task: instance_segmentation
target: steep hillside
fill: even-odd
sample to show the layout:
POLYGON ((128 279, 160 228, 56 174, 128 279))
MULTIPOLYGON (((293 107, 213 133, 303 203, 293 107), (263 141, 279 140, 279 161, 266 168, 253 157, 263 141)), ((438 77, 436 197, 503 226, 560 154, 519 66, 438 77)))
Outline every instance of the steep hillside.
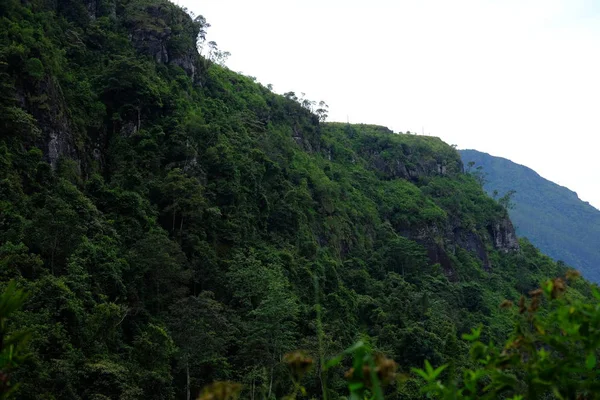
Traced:
MULTIPOLYGON (((0 2, 0 278, 3 287, 11 278, 30 294, 27 304, 12 322, 10 329, 31 331, 31 357, 11 377, 22 384, 16 394, 19 399, 169 399, 196 396, 201 387, 217 379, 244 382, 243 398, 269 398, 290 393, 290 381, 282 354, 301 347, 314 357, 336 355, 360 337, 369 336, 374 347, 397 360, 404 373, 428 359, 434 363, 450 361, 458 370, 469 364, 461 334, 483 323, 483 339, 502 339, 511 330, 510 317, 497 306, 505 297, 515 302, 547 276, 563 275, 565 270, 525 241, 518 242, 506 211, 486 194, 472 176, 465 174, 458 152, 437 138, 398 134, 379 126, 324 123, 309 109, 197 54, 196 45, 207 26, 166 0, 73 0, 56 2, 8 0, 0 2), (317 309, 322 309, 323 327, 316 323, 317 309)), ((322 396, 321 370, 303 377, 309 398, 322 396)), ((343 393, 346 387, 341 370, 325 373, 331 396, 343 393)), ((420 398, 417 388, 411 386, 391 397, 420 398)))
POLYGON ((515 207, 509 211, 511 218, 516 225, 518 235, 526 237, 543 252, 580 270, 587 278, 600 283, 600 211, 579 199, 576 193, 543 178, 533 170, 505 159, 473 150, 460 150, 464 163, 475 162, 474 168, 481 166, 486 180, 484 188, 491 195, 496 189, 501 196, 510 190, 516 190, 513 199, 515 207))

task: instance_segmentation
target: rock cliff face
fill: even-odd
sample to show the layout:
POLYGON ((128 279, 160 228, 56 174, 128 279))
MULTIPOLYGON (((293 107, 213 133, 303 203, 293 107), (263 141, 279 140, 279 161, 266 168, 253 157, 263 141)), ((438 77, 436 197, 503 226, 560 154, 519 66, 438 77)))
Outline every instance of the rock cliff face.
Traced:
POLYGON ((292 136, 295 142, 302 148, 306 151, 310 153, 318 152, 321 150, 320 139, 318 130, 315 130, 314 127, 308 126, 300 126, 299 124, 295 124, 292 128, 292 136))
POLYGON ((107 16, 115 20, 116 16, 116 10, 117 6, 116 4, 116 0, 85 0, 84 2, 88 12, 89 18, 93 20, 99 17, 107 16))
POLYGON ((142 54, 151 56, 157 62, 163 64, 172 64, 181 67, 195 82, 200 65, 198 52, 196 46, 196 39, 200 28, 184 11, 172 4, 165 3, 145 4, 135 3, 119 10, 116 0, 85 0, 84 2, 90 21, 106 16, 123 24, 129 31, 129 37, 137 51, 142 54))
POLYGON ((493 240, 494 247, 500 251, 507 252, 519 250, 519 245, 514 227, 511 221, 507 216, 505 218, 490 225, 489 228, 490 234, 493 240))
POLYGON ((407 160, 397 159, 387 160, 377 153, 372 156, 372 166, 391 178, 398 178, 411 180, 415 181, 424 176, 439 175, 446 175, 454 171, 460 170, 461 164, 457 163, 449 167, 448 160, 418 160, 414 163, 407 160))
POLYGON ((489 224, 483 232, 464 229, 459 221, 449 222, 446 227, 442 230, 436 228, 424 230, 420 232, 404 232, 405 236, 416 241, 424 246, 432 263, 439 263, 449 278, 453 278, 454 273, 450 259, 447 253, 454 253, 459 246, 473 254, 481 261, 484 270, 491 270, 494 266, 491 262, 488 253, 487 243, 496 250, 506 253, 519 251, 520 247, 510 218, 506 217, 489 224))
POLYGON ((486 247, 483 238, 476 232, 472 231, 468 231, 460 227, 455 227, 452 231, 452 241, 457 245, 475 254, 482 262, 484 269, 489 270, 492 266, 490 263, 486 247))
POLYGON ((355 150, 359 155, 369 160, 369 166, 380 173, 383 178, 390 179, 405 179, 417 182, 421 177, 438 175, 447 176, 452 176, 463 172, 463 164, 459 155, 453 148, 442 142, 439 138, 399 133, 395 133, 387 128, 374 125, 356 125, 358 133, 364 132, 369 133, 384 134, 383 138, 394 135, 403 137, 403 143, 399 144, 384 139, 374 140, 366 140, 355 150), (425 146, 422 142, 429 142, 432 146, 425 146))
MULTIPOLYGON (((87 29, 101 18, 108 18, 112 24, 125 28, 129 33, 128 37, 133 48, 142 56, 151 56, 157 63, 181 67, 196 84, 200 84, 199 73, 201 66, 200 57, 196 47, 196 39, 200 28, 199 23, 193 21, 183 10, 171 3, 149 3, 133 2, 129 5, 112 0, 85 0, 68 6, 59 2, 55 7, 55 12, 64 17, 76 26, 87 29)), ((16 82, 16 97, 18 106, 25 110, 35 118, 42 133, 35 143, 43 152, 45 159, 54 169, 62 156, 75 160, 83 171, 90 160, 95 160, 103 165, 102 149, 107 139, 106 131, 112 122, 106 122, 99 132, 85 132, 86 127, 78 127, 68 109, 59 77, 47 73, 42 79, 16 82)), ((135 117, 123 116, 119 131, 122 135, 129 136, 138 131, 143 122, 137 114, 135 117)), ((90 43, 81 41, 74 29, 71 34, 77 43, 77 47, 85 52, 90 43)))
POLYGON ((494 249, 507 253, 520 250, 516 238, 511 239, 511 234, 510 230, 503 231, 504 236, 496 241, 496 237, 488 236, 475 231, 468 231, 461 227, 449 224, 443 233, 439 231, 430 229, 415 233, 413 232, 404 232, 404 236, 409 238, 424 246, 427 251, 427 255, 431 263, 438 263, 450 280, 457 278, 449 254, 454 254, 459 247, 469 251, 479 259, 484 270, 489 271, 494 267, 490 260, 486 243, 491 243, 494 249))
POLYGON ((130 38, 136 50, 143 54, 151 56, 157 63, 178 65, 197 83, 200 59, 196 46, 196 39, 200 28, 197 23, 193 22, 185 12, 171 4, 151 4, 128 12, 129 18, 124 22, 130 33, 130 38))
MULTIPOLYGON (((460 155, 455 148, 444 143, 439 138, 409 134, 395 133, 387 128, 375 125, 366 125, 332 124, 333 128, 343 131, 349 142, 353 144, 354 154, 337 154, 336 149, 323 145, 324 155, 330 161, 343 156, 354 162, 359 159, 366 162, 365 167, 376 172, 380 178, 387 181, 400 180, 408 181, 428 195, 443 198, 457 188, 444 183, 458 180, 467 185, 473 184, 472 191, 475 196, 483 194, 474 180, 465 180, 463 164, 460 155)), ((393 226, 401 235, 417 242, 426 248, 431 263, 439 263, 450 278, 455 276, 452 258, 460 248, 467 250, 480 260, 483 268, 489 271, 493 266, 488 252, 492 249, 506 253, 519 250, 519 245, 514 228, 505 211, 489 197, 477 198, 457 196, 457 201, 440 205, 451 208, 444 222, 437 221, 425 226, 393 226), (486 213, 481 209, 477 210, 462 202, 472 203, 479 202, 487 203, 488 210, 494 210, 485 217, 473 217, 474 214, 486 213)))
POLYGON ((41 133, 35 144, 42 149, 45 159, 54 169, 57 165, 58 159, 63 156, 80 161, 79 152, 74 141, 73 129, 69 120, 64 99, 56 80, 52 77, 46 77, 41 80, 23 85, 17 88, 16 103, 34 117, 41 133))
POLYGON ((486 227, 487 235, 477 232, 464 230, 463 228, 457 227, 453 229, 453 242, 469 251, 473 252, 482 262, 485 269, 489 269, 493 267, 490 263, 485 243, 486 241, 490 242, 494 249, 498 250, 505 253, 516 251, 520 249, 519 243, 513 226, 508 216, 504 217, 491 223, 486 227))

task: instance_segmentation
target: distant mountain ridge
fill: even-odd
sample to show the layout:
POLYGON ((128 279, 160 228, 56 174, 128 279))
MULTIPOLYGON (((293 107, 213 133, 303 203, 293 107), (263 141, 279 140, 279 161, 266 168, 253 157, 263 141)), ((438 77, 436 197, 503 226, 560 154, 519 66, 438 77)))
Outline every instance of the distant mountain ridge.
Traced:
POLYGON ((587 278, 600 283, 600 211, 578 197, 574 191, 543 178, 534 170, 505 159, 474 150, 459 150, 465 166, 471 161, 475 163, 474 168, 481 165, 486 181, 484 188, 491 196, 496 189, 500 197, 510 190, 516 190, 513 200, 515 208, 510 211, 511 219, 515 223, 518 234, 527 238, 543 252, 580 270, 587 278))

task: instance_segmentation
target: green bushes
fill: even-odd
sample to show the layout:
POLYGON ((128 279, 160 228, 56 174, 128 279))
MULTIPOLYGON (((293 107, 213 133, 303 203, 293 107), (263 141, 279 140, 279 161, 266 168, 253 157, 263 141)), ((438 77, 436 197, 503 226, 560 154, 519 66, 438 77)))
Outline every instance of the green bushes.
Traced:
MULTIPOLYGON (((495 399, 500 397, 518 399, 559 398, 598 398, 599 381, 597 364, 598 348, 600 341, 600 294, 596 288, 592 290, 594 298, 582 300, 576 291, 567 288, 567 282, 562 278, 545 281, 541 288, 531 291, 528 298, 521 297, 517 305, 506 299, 500 306, 513 313, 514 331, 504 345, 500 347, 492 343, 486 344, 480 340, 481 328, 474 329, 472 333, 462 336, 471 343, 470 354, 473 365, 463 371, 462 378, 441 374, 446 365, 433 369, 428 362, 425 369, 414 369, 426 382, 421 391, 429 396, 446 399, 495 399)), ((566 279, 574 279, 579 275, 570 270, 566 279)))

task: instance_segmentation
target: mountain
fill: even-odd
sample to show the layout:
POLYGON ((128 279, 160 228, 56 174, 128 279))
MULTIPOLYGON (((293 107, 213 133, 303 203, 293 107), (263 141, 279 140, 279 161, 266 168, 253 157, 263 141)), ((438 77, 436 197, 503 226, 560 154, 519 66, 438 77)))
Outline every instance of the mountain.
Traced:
POLYGON ((485 180, 485 189, 491 196, 496 189, 501 196, 511 190, 517 191, 513 197, 514 207, 509 212, 518 234, 527 238, 542 251, 555 259, 560 260, 580 270, 586 278, 600 283, 600 211, 589 204, 579 199, 576 193, 544 178, 531 169, 506 159, 473 150, 460 150, 463 163, 475 162, 474 168, 481 165, 485 180))
MULTIPOLYGON (((220 64, 224 58, 214 43, 204 43, 207 23, 165 0, 2 0, 0 12, 0 289, 13 281, 30 295, 23 309, 2 326, 2 333, 30 332, 29 357, 16 369, 2 372, 2 382, 20 382, 14 394, 18 399, 191 399, 212 381, 232 380, 244 384, 242 398, 280 398, 295 390, 283 355, 300 348, 314 359, 329 359, 361 339, 398 361, 404 373, 428 360, 434 364, 449 363, 459 373, 472 365, 462 335, 481 325, 481 340, 503 341, 513 330, 513 314, 497 306, 506 299, 516 303, 548 277, 564 276, 567 268, 542 254, 526 240, 518 240, 506 210, 484 192, 475 178, 465 172, 459 153, 438 138, 395 133, 382 126, 323 122, 325 111, 289 92, 284 96, 220 64), (196 45, 211 48, 206 57, 200 55, 196 45)), ((343 369, 315 369, 301 377, 307 398, 337 398, 348 391, 343 369)), ((411 378, 404 389, 387 393, 398 398, 421 398, 417 381, 411 378)), ((586 282, 571 285, 573 296, 590 295, 586 282)))

